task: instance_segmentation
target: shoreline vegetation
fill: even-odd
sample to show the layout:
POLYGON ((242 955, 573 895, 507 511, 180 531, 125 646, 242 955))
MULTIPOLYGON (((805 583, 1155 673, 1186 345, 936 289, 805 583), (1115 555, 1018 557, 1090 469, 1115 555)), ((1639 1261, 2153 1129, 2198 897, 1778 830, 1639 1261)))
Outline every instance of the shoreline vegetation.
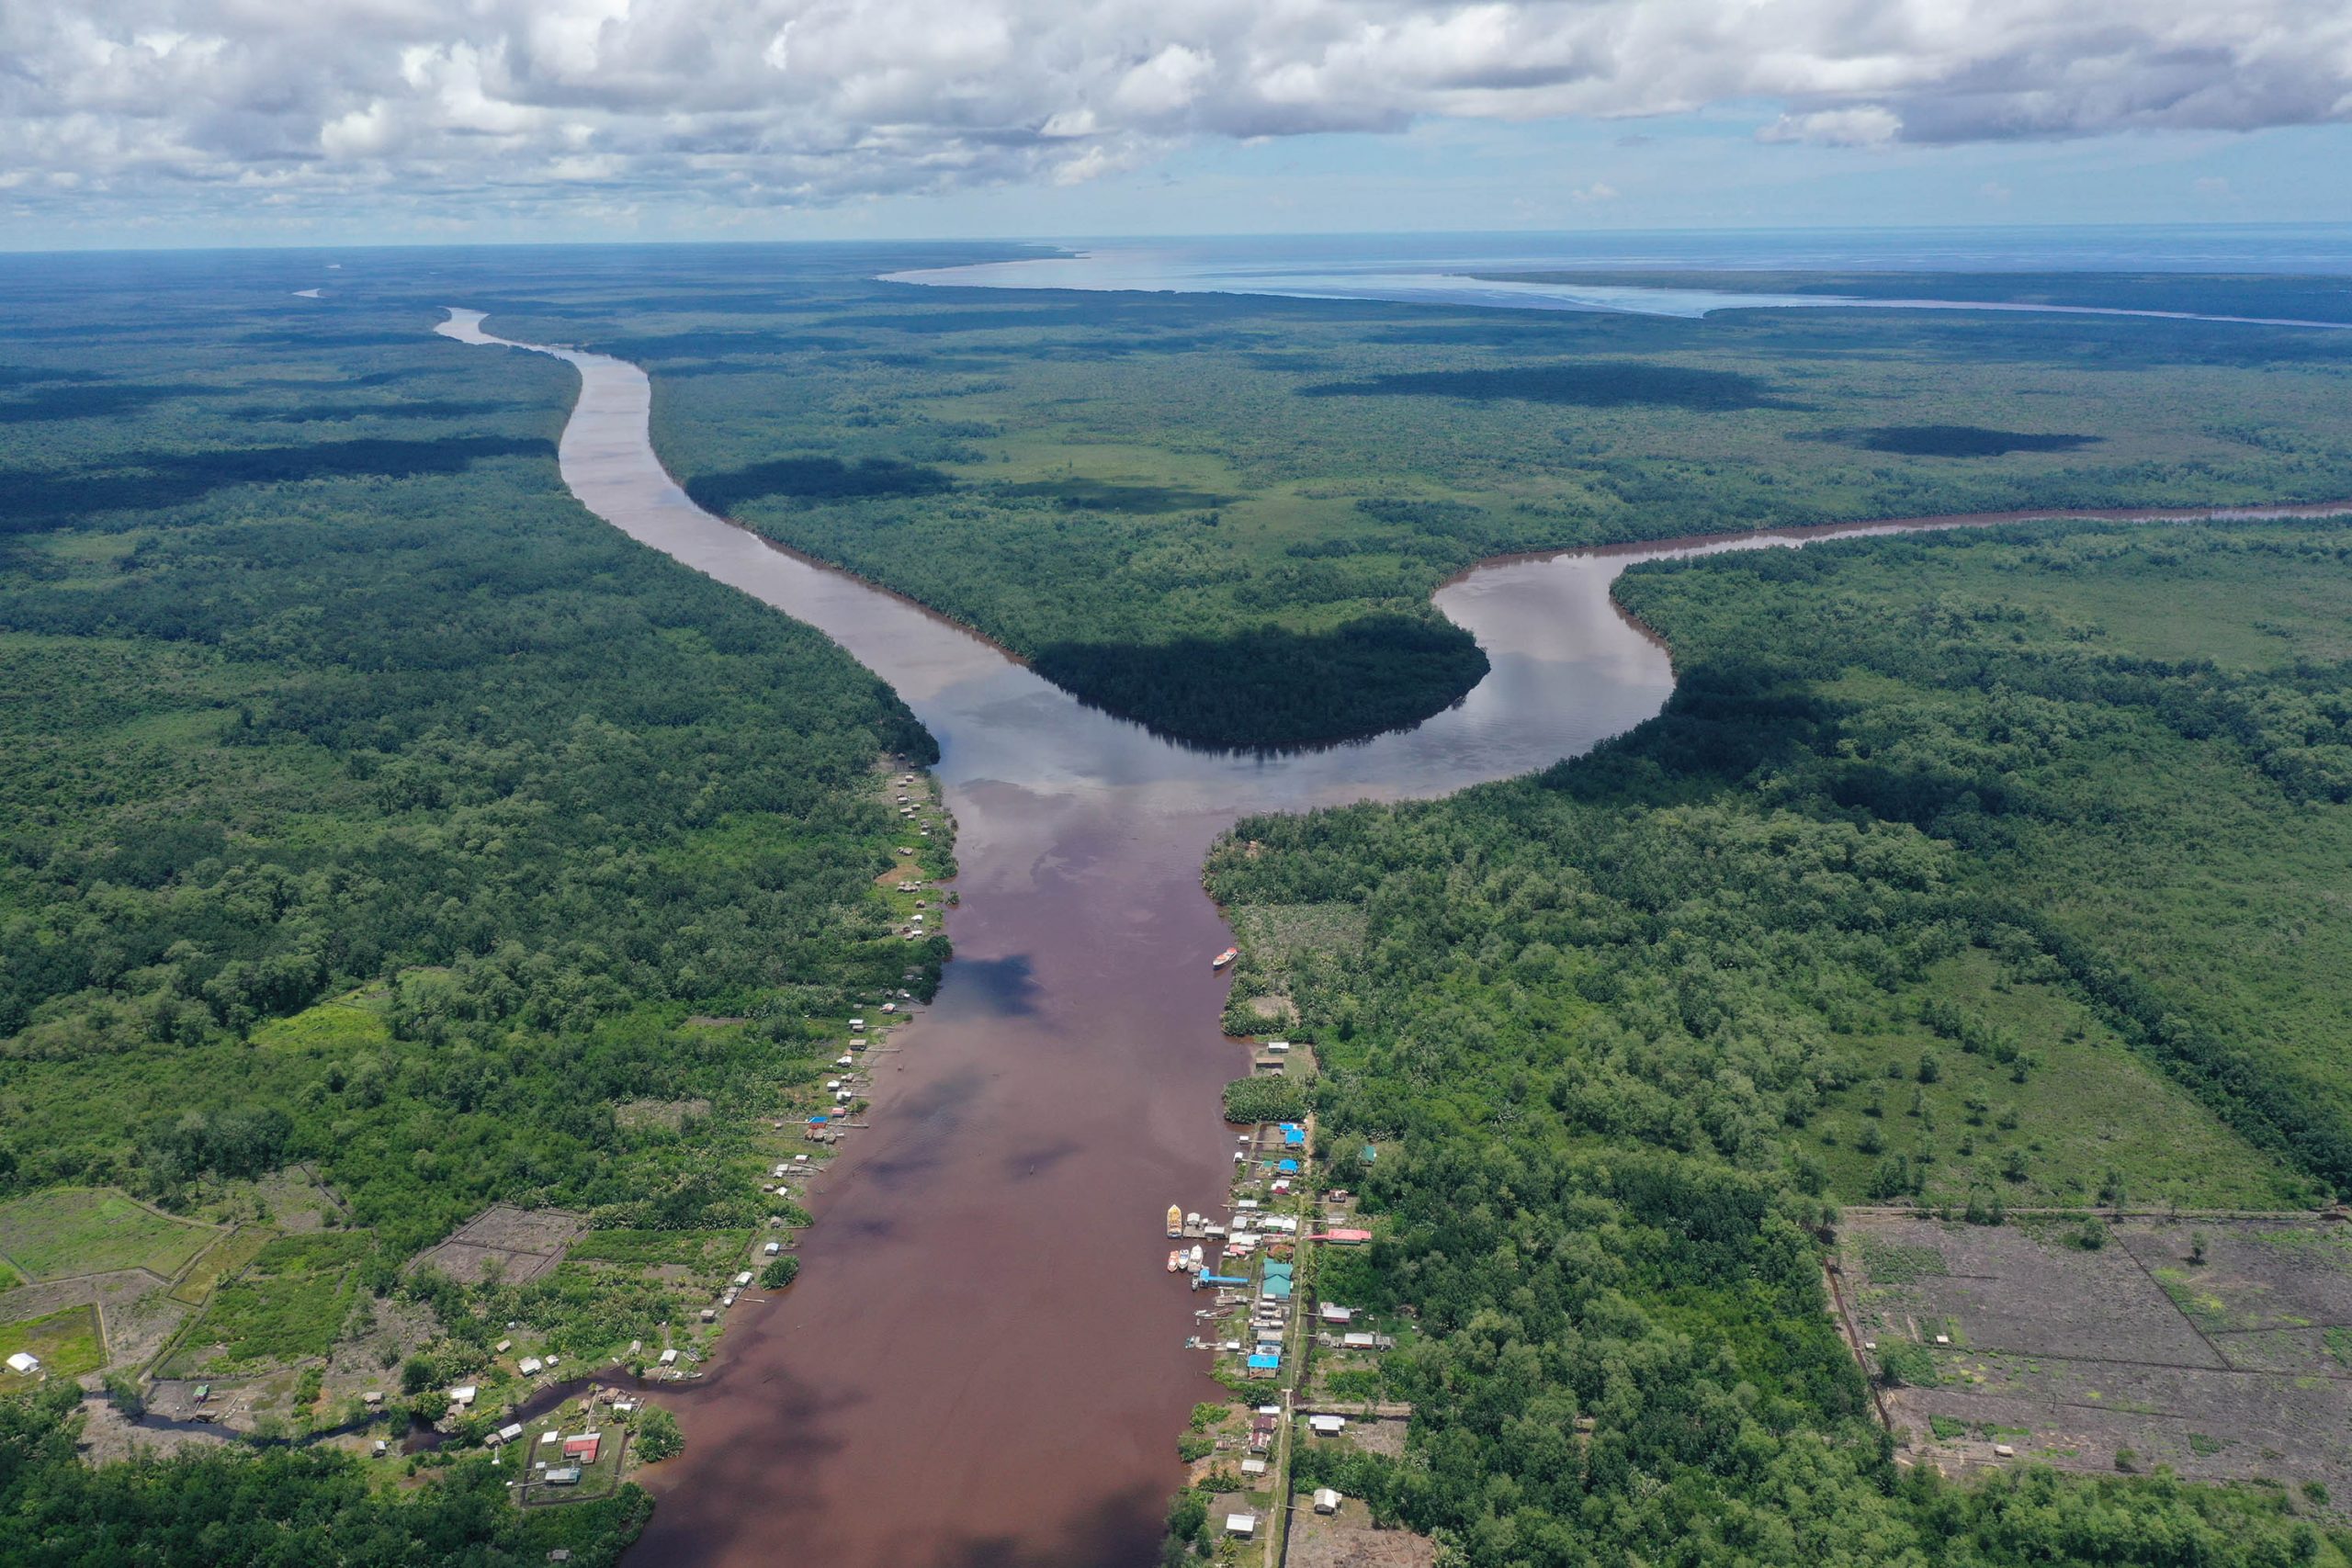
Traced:
MULTIPOLYGON (((2343 526, 2290 520, 2167 525, 2084 522, 1883 536, 1635 567, 1616 594, 1672 646, 1680 677, 1664 715, 1580 760, 1436 802, 1248 819, 1213 854, 1208 885, 1244 934, 1235 993, 1285 997, 1322 1060, 1313 1102, 1326 1145, 1379 1150, 1354 1177, 1373 1246, 1321 1266, 1323 1298, 1412 1317, 1419 1341, 1382 1359, 1380 1393, 1415 1409, 1403 1456, 1335 1447, 1301 1473, 1481 1563, 1722 1554, 1857 1562, 2339 1561, 2352 1543, 2335 1502, 2347 1482, 2316 1434, 2287 1450, 2242 1438, 2254 1415, 2181 1371, 2164 1405, 2190 1427, 2052 1411, 2075 1354, 2144 1355, 2160 1322, 2035 1347, 2030 1323, 2085 1312, 2109 1230, 2153 1206, 2155 1279, 2193 1324, 2235 1326, 2223 1300, 2282 1289, 2213 1270, 2189 1228, 2231 1209, 2316 1212, 2346 1188, 2352 1087, 2330 1055, 2344 928, 2300 915, 2339 896, 2352 829, 2352 732, 2342 728, 2352 550, 2343 526), (2034 1285, 2030 1316, 2006 1319, 1965 1297, 1944 1318, 1885 1314, 1991 1231, 2034 1285), (1832 1329, 1818 1259, 1860 1216, 1896 1204, 1922 1216, 1895 1245, 1861 1231, 1855 1343, 1832 1329), (1866 1378, 1899 1413, 1893 1432, 1875 1422, 1866 1378), (2284 947, 2256 936, 2283 916, 2304 923, 2284 947)), ((2225 1242, 2326 1261, 2298 1286, 2342 1306, 2352 1291, 2326 1226, 2225 1242)), ((1209 1539, 1181 1497, 1164 1562, 1188 1561, 1209 1539)))
MULTIPOLYGON (((1485 672, 1476 643, 1428 604, 1440 583, 1495 555, 1814 524, 1951 513, 2322 502, 2352 495, 2352 452, 2333 415, 2352 343, 2343 333, 2164 321, 1923 312, 1739 312, 1702 321, 1267 298, 947 288, 871 282, 861 255, 788 268, 758 295, 692 280, 576 308, 540 293, 492 307, 502 334, 592 348, 639 363, 654 378, 653 441, 666 466, 706 508, 923 604, 1008 649, 1077 697, 1190 744, 1258 750, 1338 742, 1418 722, 1459 699, 1485 672)), ((2070 285, 2132 304, 2322 313, 2312 279, 2098 277, 2070 285)), ((2065 292, 2038 276, 2028 297, 2065 292)))
MULTIPOLYGON (((2025 1543, 2052 1561, 2345 1561, 2324 1481, 2275 1484, 2285 1456, 2222 1488, 2030 1472, 1950 1488, 1869 1426, 1863 1376, 1826 1320, 1815 1262, 1841 1198, 1981 1212, 1985 1200, 2318 1204, 2352 1179, 2352 1102, 2325 1049, 2346 742, 2335 535, 2276 524, 2130 532, 2084 523, 1645 567, 1618 586, 1682 664, 1668 714, 1584 760, 1437 803, 1250 820, 1208 867, 1219 903, 1304 940, 1245 945, 1242 981, 1287 998, 1323 1059, 1312 1114, 1335 1149, 1357 1144, 1374 1244, 1324 1258, 1315 1285, 1416 1329, 1365 1388, 1415 1410, 1407 1460, 1316 1446, 1300 1471, 1486 1564, 1635 1553, 1969 1564, 2025 1543), (2257 580, 2283 561, 2316 588, 2281 598, 2257 580), (2157 844, 2170 881, 2118 877, 2157 844)), ((810 1091, 862 998, 935 986, 944 937, 904 938, 880 760, 933 754, 905 707, 824 640, 607 534, 553 482, 561 373, 424 356, 418 310, 374 305, 295 329, 202 278, 105 300, 63 287, 9 333, 0 649, 23 704, 8 768, 0 1225, 29 1214, 0 1303, 53 1285, 79 1214, 13 1201, 118 1186, 159 1208, 130 1267, 196 1297, 119 1315, 152 1348, 283 1369, 284 1420, 320 1423, 342 1345, 430 1421, 455 1378, 503 1379, 521 1321, 570 1359, 675 1310, 667 1269, 720 1274, 786 1200, 761 1191, 786 1096, 810 1091), (605 1238, 538 1278, 515 1236, 476 1280, 401 1265, 510 1197, 605 1238)), ((2104 430, 2016 433, 1964 417, 1995 378, 1904 395, 1937 407, 1863 427, 1845 389, 1631 357, 1698 351, 1612 321, 1532 380, 1498 365, 1477 314, 1155 302, 854 315, 880 292, 817 268, 800 347, 697 327, 690 288, 659 335, 656 435, 775 450, 840 436, 832 469, 755 472, 736 504, 811 554, 971 570, 945 596, 1003 628, 1113 630, 1085 647, 1250 646, 1252 621, 1340 638, 1503 541, 1723 518, 1758 497, 1753 430, 1710 449, 1705 421, 1753 413, 1815 486, 1986 509, 2040 480, 2098 498, 2177 485, 2142 450, 2098 472, 2050 468, 2122 443, 2149 381, 2194 367, 2280 418, 2191 465, 2202 483, 2316 499, 2351 490, 2344 457, 2298 406, 2336 367, 2281 336, 2177 355, 2093 334, 1995 342, 2082 395, 2069 355, 2124 356, 2104 430), (1204 400, 1132 373, 1178 354, 1280 377, 1283 401, 1230 397, 1226 428, 1154 434, 1153 417, 1204 400), (1465 410, 1495 419, 1481 439, 1577 453, 1529 491, 1465 440, 1465 410), (1100 423, 1016 454, 1043 399, 1042 367, 1100 423), (1362 469, 1309 471, 1267 445, 1293 413, 1362 469), (1346 420, 1401 402, 1423 413, 1349 436, 1346 420), (784 390, 794 355, 842 383, 784 390)), ((365 1539, 373 1562, 464 1539, 495 1561, 611 1559, 643 1518, 643 1495, 514 1511, 478 1457, 388 1466, 314 1449, 85 1467, 63 1378, 0 1411, 26 1462, 6 1480, 13 1513, 57 1531, 303 1528, 317 1555, 365 1539)), ((1148 659, 1087 666, 1132 702, 1224 736, 1296 729, 1336 664, 1295 658, 1297 693, 1154 680, 1148 659)), ((579 323, 648 313, 642 295, 496 313, 502 331, 625 354, 579 323)), ((1371 650, 1373 690, 1430 692, 1407 630, 1371 650)), ((1790 378, 1838 337, 1732 344, 1790 378)), ((1880 345, 1978 364, 1940 329, 1903 322, 1880 345)))
POLYGON ((23 1460, 0 1483, 11 1526, 78 1551, 131 1534, 163 1561, 259 1560, 299 1540, 316 1557, 388 1564, 462 1547, 487 1562, 613 1561, 649 1506, 609 1442, 576 1492, 539 1486, 514 1510, 487 1447, 514 1416, 582 1374, 692 1362, 718 1334, 741 1274, 788 1273, 811 1118, 858 1111, 863 1074, 834 1060, 932 993, 948 950, 928 886, 954 874, 953 832, 924 776, 919 825, 892 798, 937 751, 904 705, 829 641, 613 533, 567 495, 552 459, 570 396, 562 367, 452 353, 427 332, 434 312, 378 303, 322 322, 314 305, 239 287, 263 257, 148 262, 137 289, 40 289, 0 333, 0 659, 8 686, 0 875, 0 1338, 41 1360, 34 1378, 6 1372, 0 1417, 23 1460))

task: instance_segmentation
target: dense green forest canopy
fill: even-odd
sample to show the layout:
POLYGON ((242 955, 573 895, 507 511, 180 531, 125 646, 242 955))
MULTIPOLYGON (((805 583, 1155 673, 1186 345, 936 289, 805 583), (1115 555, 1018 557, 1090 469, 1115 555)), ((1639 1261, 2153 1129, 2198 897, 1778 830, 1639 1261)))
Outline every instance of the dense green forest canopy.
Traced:
MULTIPOLYGON (((497 1322, 525 1316, 565 1351, 610 1350, 673 1314, 664 1292, 571 1264, 532 1285, 459 1290, 401 1265, 493 1200, 575 1209, 594 1226, 748 1230, 776 1207, 752 1183, 752 1120, 830 1056, 823 1024, 887 987, 933 986, 945 942, 900 941, 874 877, 897 861, 882 769, 936 753, 905 706, 829 640, 624 538, 571 501, 553 463, 572 373, 545 357, 471 349, 432 335, 441 312, 417 299, 298 299, 316 259, 180 258, 8 263, 0 344, 0 1199, 60 1185, 119 1188, 169 1209, 247 1218, 255 1178, 305 1161, 336 1195, 353 1250, 316 1274, 321 1316, 274 1340, 318 1353, 342 1330, 352 1280, 432 1310, 449 1337, 419 1361, 425 1382, 486 1366, 497 1322), (695 1114, 624 1117, 628 1104, 695 1108, 695 1114)), ((276 1459, 257 1476, 214 1459, 83 1481, 18 1453, 0 1505, 58 1534, 54 1561, 114 1561, 100 1531, 156 1534, 155 1561, 293 1561, 331 1532, 345 1561, 505 1561, 546 1532, 472 1517, 504 1495, 470 1483, 428 1503, 371 1514, 368 1483, 328 1460, 276 1459), (266 1494, 249 1517, 198 1529, 190 1493, 266 1494), (304 1522, 250 1552, 220 1530, 259 1529, 281 1504, 304 1522)), ((266 1258, 232 1306, 269 1312, 266 1258)))
MULTIPOLYGON (((0 326, 0 678, 28 698, 0 713, 0 1182, 107 1184, 187 1206, 300 1158, 349 1197, 353 1269, 435 1314, 444 1335, 401 1371, 417 1394, 481 1364, 502 1321, 539 1316, 600 1344, 662 1308, 578 1260, 526 1287, 400 1279, 401 1260, 492 1198, 578 1207, 618 1258, 684 1258, 750 1218, 740 1120, 808 1066, 822 1016, 944 953, 888 938, 871 885, 891 842, 875 766, 929 744, 894 699, 829 644, 617 537, 568 501, 550 460, 570 385, 560 366, 431 339, 439 303, 490 308, 494 331, 619 352, 653 367, 663 453, 699 495, 996 634, 1076 691, 1197 739, 1248 744, 1342 735, 1428 712, 1483 665, 1426 604, 1443 575, 1495 550, 1849 516, 2032 505, 2329 499, 2347 493, 2340 338, 2270 329, 1914 317, 1543 318, 1278 300, 931 294, 869 281, 883 269, 983 254, 845 247, 795 252, 345 253, 316 301, 323 257, 6 262, 13 312, 0 326), (632 1100, 710 1112, 624 1120, 632 1100)), ((1589 760, 1437 805, 1253 822, 1212 875, 1243 927, 1261 911, 1344 908, 1362 947, 1250 945, 1244 979, 1301 1006, 1326 1133, 1383 1151, 1361 1174, 1382 1239, 1331 1262, 1327 1293, 1418 1313, 1416 1340, 1381 1375, 1419 1411, 1406 1461, 1307 1461, 1389 1517, 1450 1534, 1470 1562, 2341 1562, 2346 1543, 2292 1494, 2023 1475, 1964 1492, 1894 1471, 1821 1304, 1816 1232, 1839 1199, 2083 1203, 2117 1188, 2188 1203, 2307 1204, 2352 1186, 2352 1089, 2339 1066, 2351 585, 2336 528, 2278 524, 2135 531, 2086 525, 1824 545, 1636 573, 1622 597, 1673 641, 1685 676, 1668 714, 1589 760)), ((414 1502, 384 1501, 347 1463, 316 1452, 84 1471, 64 1406, 0 1401, 0 1509, 55 1562, 108 1561, 135 1534, 164 1562, 355 1540, 385 1559, 537 1560, 546 1547, 462 1464, 414 1502)))
POLYGON ((2287 1495, 2023 1474, 1961 1491, 1892 1466, 1853 1364, 1825 1315, 1816 1240, 1836 1200, 1920 1200, 1981 1213, 2009 1204, 2121 1201, 2304 1205, 2352 1187, 2352 1077, 2340 1058, 2352 856, 2352 528, 2263 522, 2205 526, 2046 525, 1833 542, 1636 569, 1618 592, 1674 646, 1682 680, 1664 716, 1581 761, 1437 803, 1247 820, 1211 862, 1211 886, 1244 931, 1363 931, 1361 942, 1250 941, 1235 996, 1281 990, 1317 1044, 1323 1146, 1380 1151, 1338 1176, 1384 1217, 1372 1249, 1324 1255, 1324 1298, 1414 1313, 1420 1336, 1383 1373, 1417 1412, 1405 1460, 1310 1452, 1302 1485, 1325 1478, 1418 1529, 1445 1531, 1472 1564, 1725 1562, 2262 1563, 2334 1560, 2346 1538, 2287 1495))
POLYGON ((852 990, 898 984, 910 953, 867 904, 891 836, 874 771, 888 751, 928 758, 931 743, 897 700, 827 641, 619 536, 570 500, 550 461, 571 373, 540 357, 465 351, 429 333, 436 313, 398 305, 334 309, 294 298, 208 299, 202 276, 160 298, 74 291, 16 317, 5 351, 18 386, 104 385, 128 363, 152 391, 139 413, 28 410, 5 430, 0 502, 12 525, 0 576, 0 658, 7 684, 0 876, 0 1025, 17 1181, 120 1181, 160 1195, 207 1169, 241 1176, 293 1156, 331 1159, 368 1220, 429 1235, 492 1190, 595 1205, 643 1188, 616 1153, 610 1101, 682 1098, 752 1070, 757 1050, 683 1052, 663 1024, 687 1013, 826 1012, 852 990), (389 1041, 335 1058, 249 1049, 255 1024, 370 982, 388 989, 389 1041), (258 1143, 206 1130, 259 1102, 286 1113, 258 1143), (419 1183, 413 1149, 453 1179, 419 1183))
MULTIPOLYGON (((1895 311, 1733 311, 1698 320, 1219 296, 944 289, 871 281, 895 265, 886 251, 756 253, 730 277, 677 265, 656 286, 566 282, 481 299, 502 333, 596 347, 646 364, 656 379, 655 436, 665 460, 703 503, 977 626, 1080 696, 1194 741, 1246 746, 1330 739, 1424 716, 1476 682, 1484 656, 1427 603, 1443 578, 1492 553, 1810 522, 2032 508, 2331 501, 2352 496, 2351 333, 2147 320, 1895 311)), ((2342 284, 2321 278, 2066 276, 1814 278, 1818 289, 2083 303, 2331 320, 2347 317, 2342 284)))

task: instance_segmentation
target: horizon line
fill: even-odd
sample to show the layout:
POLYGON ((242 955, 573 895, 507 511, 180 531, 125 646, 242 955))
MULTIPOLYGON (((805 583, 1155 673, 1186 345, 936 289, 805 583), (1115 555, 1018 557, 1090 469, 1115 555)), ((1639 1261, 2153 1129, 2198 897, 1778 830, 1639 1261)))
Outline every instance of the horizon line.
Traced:
POLYGON ((880 246, 982 245, 1055 247, 1089 243, 1199 243, 1211 241, 1555 238, 1588 241, 1702 235, 1883 235, 1978 233, 2264 232, 2342 232, 2352 236, 2352 220, 2170 220, 2097 222, 2014 221, 1885 224, 1698 225, 1597 229, 1496 228, 1391 230, 1288 230, 956 235, 797 238, 641 238, 623 239, 330 241, 236 244, 0 245, 0 257, 166 254, 233 254, 332 251, 346 253, 426 251, 850 248, 880 246))

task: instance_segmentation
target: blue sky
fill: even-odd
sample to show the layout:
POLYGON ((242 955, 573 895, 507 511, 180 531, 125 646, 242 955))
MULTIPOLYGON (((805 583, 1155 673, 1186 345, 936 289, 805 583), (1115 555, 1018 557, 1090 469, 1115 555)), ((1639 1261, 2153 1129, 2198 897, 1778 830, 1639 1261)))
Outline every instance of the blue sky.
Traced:
POLYGON ((2352 221, 2352 6, 2327 0, 12 0, 0 19, 0 246, 1141 234, 2352 221))
POLYGON ((831 212, 802 214, 777 233, 1002 236, 1533 230, 1554 231, 2041 224, 2352 222, 2352 126, 2295 127, 2248 132, 2129 132, 2063 141, 1860 148, 1758 143, 1755 134, 1773 115, 1740 107, 1635 121, 1563 120, 1521 124, 1437 119, 1394 135, 1315 135, 1269 141, 1198 141, 1145 168, 1069 187, 1038 183, 910 199, 856 202, 831 212))

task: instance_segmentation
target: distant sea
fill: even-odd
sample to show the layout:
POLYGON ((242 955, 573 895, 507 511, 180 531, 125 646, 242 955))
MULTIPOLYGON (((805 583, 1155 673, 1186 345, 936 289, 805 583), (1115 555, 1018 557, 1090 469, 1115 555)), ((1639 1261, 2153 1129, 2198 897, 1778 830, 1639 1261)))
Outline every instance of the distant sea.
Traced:
MULTIPOLYGON (((2165 273, 2352 276, 2352 225, 2264 225, 1544 234, 1363 235, 1058 243, 1031 259, 888 274, 888 281, 956 287, 1235 293, 1547 310, 1593 310, 1692 316, 1724 308, 1987 307, 1981 302, 1857 298, 1754 290, 1503 281, 1476 276, 1494 273, 1667 271, 1863 273, 2165 273)), ((2167 314, 2094 310, 2098 314, 2167 314)))

